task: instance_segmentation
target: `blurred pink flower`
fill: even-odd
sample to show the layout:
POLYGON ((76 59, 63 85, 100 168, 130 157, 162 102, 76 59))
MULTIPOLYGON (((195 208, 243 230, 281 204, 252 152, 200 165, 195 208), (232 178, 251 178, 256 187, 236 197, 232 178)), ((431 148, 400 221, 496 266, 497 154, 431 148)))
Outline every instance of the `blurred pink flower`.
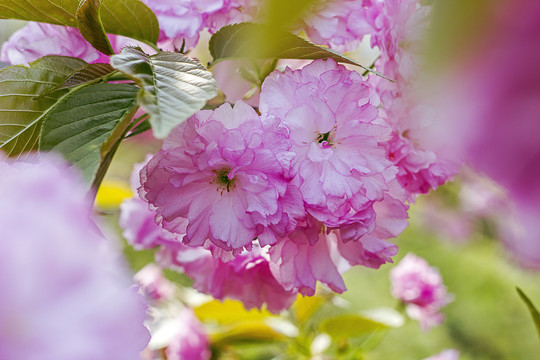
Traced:
POLYGON ((209 348, 209 341, 204 328, 191 309, 185 307, 175 320, 176 325, 171 332, 169 343, 165 351, 168 360, 206 360, 210 359, 211 355, 209 348))
POLYGON ((164 277, 160 268, 156 265, 151 263, 145 266, 134 275, 134 279, 141 287, 142 292, 149 301, 157 302, 170 299, 174 293, 174 286, 164 277))
POLYGON ((448 294, 441 277, 437 269, 429 266, 425 260, 410 253, 409 253, 390 271, 391 287, 391 291, 393 296, 403 302, 406 306, 406 311, 410 317, 419 321, 423 330, 427 330, 436 325, 440 324, 444 318, 440 311, 440 309, 452 301, 452 296, 448 294))
POLYGON ((437 354, 423 360, 459 360, 459 353, 457 350, 451 349, 446 349, 441 352, 442 353, 437 354))
POLYGON ((0 358, 28 360, 68 360, 135 359, 148 343, 149 334, 143 323, 146 313, 146 306, 131 284, 130 276, 118 257, 121 256, 113 244, 106 241, 90 218, 91 202, 86 196, 87 191, 79 174, 55 157, 41 154, 42 160, 29 156, 27 162, 0 162, 0 196, 2 200, 0 207, 0 284, 2 290, 0 297, 0 358))
POLYGON ((464 44, 464 49, 473 49, 452 60, 452 67, 445 66, 445 71, 440 78, 436 78, 438 86, 433 92, 439 95, 439 111, 441 118, 455 142, 455 151, 460 152, 468 163, 477 170, 485 173, 507 189, 510 197, 516 204, 517 231, 509 231, 503 240, 515 254, 522 266, 540 268, 540 244, 538 240, 540 209, 540 111, 540 74, 538 67, 540 56, 540 3, 532 0, 506 1, 502 0, 497 2, 479 19, 482 29, 474 40, 464 44))
POLYGON ((239 101, 233 108, 227 103, 214 111, 201 111, 189 119, 169 135, 162 148, 141 171, 142 186, 140 196, 151 204, 162 219, 162 226, 173 233, 182 234, 185 230, 174 223, 176 219, 188 219, 184 242, 193 246, 202 245, 208 240, 226 250, 238 250, 250 246, 257 236, 262 246, 276 241, 274 231, 283 234, 295 227, 295 217, 304 215, 301 201, 290 202, 291 196, 296 199, 295 192, 286 177, 292 154, 288 151, 289 145, 287 130, 274 119, 261 120, 253 108, 239 101))
POLYGON ((422 76, 426 39, 430 24, 431 6, 421 6, 419 0, 390 1, 376 1, 373 6, 378 7, 380 11, 374 11, 376 17, 372 18, 373 26, 376 30, 371 38, 372 46, 377 46, 381 53, 376 63, 376 70, 395 81, 394 83, 379 77, 370 77, 380 97, 382 104, 381 115, 394 130, 388 149, 390 158, 399 169, 397 176, 399 182, 410 194, 408 200, 413 202, 418 194, 427 193, 448 181, 458 170, 461 164, 453 149, 447 149, 447 134, 439 132, 439 128, 435 122, 436 116, 433 109, 425 105, 425 99, 420 95, 419 80, 422 76))
POLYGON ((383 143, 389 140, 391 130, 379 118, 376 106, 373 102, 374 95, 368 83, 357 73, 349 70, 332 59, 314 61, 300 70, 286 69, 284 73, 276 71, 269 75, 263 84, 260 99, 260 110, 263 116, 276 116, 289 128, 292 143, 291 150, 295 155, 292 164, 293 183, 301 190, 307 212, 330 228, 362 222, 364 234, 373 229, 376 215, 373 209, 374 203, 381 201, 388 190, 388 184, 395 176, 395 170, 388 158, 383 143))

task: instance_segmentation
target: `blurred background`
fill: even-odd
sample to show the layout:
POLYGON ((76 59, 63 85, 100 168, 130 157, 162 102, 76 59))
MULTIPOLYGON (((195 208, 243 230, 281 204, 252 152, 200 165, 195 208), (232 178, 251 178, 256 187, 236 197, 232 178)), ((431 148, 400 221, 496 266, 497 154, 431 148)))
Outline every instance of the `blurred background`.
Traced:
MULTIPOLYGON (((348 291, 341 295, 333 295, 321 289, 313 299, 300 298, 290 311, 277 318, 264 311, 246 311, 239 302, 227 301, 223 303, 190 294, 190 279, 172 271, 165 273, 166 278, 175 284, 184 297, 183 301, 195 307, 195 312, 210 334, 214 359, 285 359, 312 358, 324 359, 330 348, 339 359, 391 359, 412 360, 423 359, 447 348, 458 349, 463 360, 534 359, 540 352, 538 335, 527 308, 517 294, 516 286, 520 287, 536 304, 540 304, 540 276, 537 271, 521 268, 501 240, 513 231, 511 218, 514 211, 505 191, 491 180, 468 168, 463 168, 454 181, 427 195, 420 196, 410 210, 410 226, 394 241, 400 248, 394 264, 388 264, 377 270, 358 267, 346 272, 345 278, 348 291), (443 324, 427 332, 422 331, 416 321, 407 320, 402 326, 398 303, 390 294, 389 271, 409 252, 425 258, 431 266, 438 267, 449 292, 453 294, 454 300, 442 310, 446 318, 443 324), (387 325, 383 328, 368 323, 370 318, 387 325), (336 321, 340 330, 334 329, 336 321)), ((145 155, 157 151, 161 145, 147 132, 122 143, 97 197, 96 205, 103 218, 121 235, 118 225, 119 205, 123 199, 131 197, 129 178, 133 165, 144 160, 145 155)), ((154 259, 152 251, 136 251, 124 242, 126 256, 135 273, 154 259)), ((25 22, 1 20, 0 25, 0 43, 6 41, 13 32, 23 26, 25 22)), ((353 55, 368 65, 372 62, 376 54, 361 52, 353 55)), ((449 31, 442 24, 439 32, 449 31)), ((199 58, 204 62, 204 48, 199 58)))

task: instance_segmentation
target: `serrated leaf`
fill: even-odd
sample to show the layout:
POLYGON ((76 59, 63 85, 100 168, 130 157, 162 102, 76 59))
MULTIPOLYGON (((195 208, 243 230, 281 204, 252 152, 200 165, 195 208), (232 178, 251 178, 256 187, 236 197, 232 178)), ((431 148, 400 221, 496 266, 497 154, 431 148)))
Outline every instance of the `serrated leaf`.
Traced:
MULTIPOLYGON (((126 36, 150 44, 156 44, 159 34, 159 27, 157 19, 151 9, 139 0, 103 0, 100 14, 104 29, 108 33, 126 36)), ((76 16, 80 0, 0 0, 0 18, 8 18, 49 23, 67 26, 77 27, 76 16)))
POLYGON ((73 71, 65 80, 54 87, 41 94, 38 98, 42 97, 51 93, 58 90, 67 89, 84 84, 89 83, 96 82, 106 77, 117 70, 113 69, 109 64, 101 63, 94 63, 92 64, 85 64, 81 67, 73 71))
POLYGON ((525 294, 520 288, 516 287, 518 294, 527 307, 530 313, 537 330, 539 336, 540 338, 540 313, 532 302, 525 294))
POLYGON ((59 98, 67 94, 66 90, 60 91, 41 97, 39 95, 63 82, 65 78, 76 69, 87 63, 82 60, 74 58, 57 56, 47 56, 30 63, 28 67, 21 65, 5 68, 0 71, 0 150, 4 151, 11 156, 15 156, 27 151, 36 149, 39 142, 39 136, 44 116, 55 106, 59 98))
POLYGON ((179 53, 161 52, 154 55, 147 55, 139 48, 125 47, 120 54, 111 57, 111 65, 133 79, 141 88, 139 96, 139 104, 150 116, 150 121, 156 138, 165 138, 171 130, 203 107, 207 100, 211 99, 217 95, 217 85, 210 72, 203 66, 197 62, 179 53))
POLYGON ((387 326, 383 324, 356 314, 349 314, 345 315, 340 315, 324 320, 320 326, 322 331, 326 333, 335 340, 351 338, 387 328, 387 326))
POLYGON ((138 88, 127 84, 119 84, 101 83, 82 88, 71 93, 65 97, 45 116, 40 143, 40 150, 60 152, 67 161, 81 169, 86 180, 90 183, 94 180, 102 158, 101 147, 107 140, 121 120, 133 114, 137 107, 136 100, 138 88))
POLYGON ((76 17, 77 19, 78 28, 82 36, 96 49, 106 55, 112 55, 114 52, 105 31, 100 14, 100 10, 103 0, 82 0, 77 11, 76 17))
POLYGON ((237 58, 293 59, 324 59, 331 58, 338 62, 355 65, 386 79, 391 80, 379 73, 361 64, 356 61, 334 51, 314 44, 298 36, 283 30, 274 28, 263 24, 247 23, 239 23, 226 26, 222 28, 211 37, 209 44, 209 49, 215 63, 223 60, 237 58))

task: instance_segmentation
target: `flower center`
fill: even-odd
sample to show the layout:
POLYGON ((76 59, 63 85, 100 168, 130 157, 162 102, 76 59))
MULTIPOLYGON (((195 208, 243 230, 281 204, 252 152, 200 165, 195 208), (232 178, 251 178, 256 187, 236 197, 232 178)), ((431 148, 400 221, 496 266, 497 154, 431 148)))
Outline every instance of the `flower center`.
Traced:
POLYGON ((222 168, 222 169, 214 171, 216 173, 216 177, 214 181, 218 186, 218 192, 221 188, 221 192, 222 194, 225 189, 229 193, 231 188, 234 188, 235 178, 231 179, 228 176, 231 169, 229 168, 222 168))
POLYGON ((318 143, 322 144, 322 147, 325 148, 332 147, 333 145, 333 135, 330 130, 329 132, 325 133, 317 133, 316 140, 318 143))

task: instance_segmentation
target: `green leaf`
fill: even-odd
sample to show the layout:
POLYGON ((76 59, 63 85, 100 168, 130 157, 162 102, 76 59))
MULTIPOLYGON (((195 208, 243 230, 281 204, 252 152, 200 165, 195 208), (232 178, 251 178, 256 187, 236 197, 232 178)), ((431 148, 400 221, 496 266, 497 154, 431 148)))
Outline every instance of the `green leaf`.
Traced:
MULTIPOLYGON (((129 37, 153 45, 157 42, 159 31, 158 21, 151 9, 139 0, 103 0, 100 11, 100 15, 105 32, 129 37)), ((49 23, 74 27, 78 27, 76 16, 79 5, 79 0, 0 0, 0 18, 8 18, 49 23)))
POLYGON ((102 63, 95 63, 93 64, 85 64, 79 68, 73 71, 65 80, 54 87, 41 94, 38 98, 40 98, 53 92, 58 90, 67 89, 84 84, 88 84, 99 81, 108 77, 116 70, 108 64, 102 63))
POLYGON ((209 49, 215 63, 223 60, 237 58, 294 59, 324 59, 331 58, 338 62, 355 65, 386 79, 391 80, 379 73, 361 64, 356 61, 329 49, 314 44, 298 36, 285 31, 261 24, 249 23, 239 23, 226 26, 222 28, 211 37, 209 45, 209 49))
POLYGON ((47 56, 30 63, 29 67, 22 65, 5 68, 0 71, 0 150, 4 151, 10 156, 16 156, 22 153, 36 149, 38 145, 41 128, 44 116, 55 106, 59 98, 66 94, 67 90, 58 91, 39 98, 41 94, 63 82, 74 70, 86 64, 83 60, 69 57, 47 56))
POLYGON ((527 307, 531 315, 537 329, 537 331, 540 338, 540 314, 539 312, 532 302, 519 287, 516 287, 518 294, 527 307))
MULTIPOLYGON (((122 119, 129 117, 130 120, 137 107, 136 97, 138 89, 132 85, 120 84, 101 83, 81 88, 71 93, 60 101, 45 117, 40 144, 40 150, 53 151, 61 153, 67 161, 81 169, 86 180, 90 183, 94 180, 97 171, 104 156, 113 149, 112 145, 102 153, 102 146, 108 139, 122 119)), ((120 134, 114 138, 121 138, 120 134)))
POLYGON ((111 57, 111 65, 133 79, 141 88, 139 96, 139 104, 150 116, 150 121, 155 137, 160 138, 166 137, 172 129, 178 125, 203 107, 207 100, 211 99, 217 95, 217 87, 211 73, 203 66, 197 62, 181 54, 169 52, 161 52, 154 55, 147 55, 139 48, 127 47, 122 50, 121 54, 111 57))
POLYGON ((78 28, 82 36, 96 49, 106 55, 112 55, 114 52, 105 31, 100 15, 100 10, 103 0, 82 0, 77 11, 76 19, 77 19, 78 28))
POLYGON ((387 326, 383 324, 362 316, 353 314, 349 314, 345 315, 340 315, 324 320, 321 324, 321 330, 331 336, 335 340, 357 337, 364 334, 387 328, 387 326))

